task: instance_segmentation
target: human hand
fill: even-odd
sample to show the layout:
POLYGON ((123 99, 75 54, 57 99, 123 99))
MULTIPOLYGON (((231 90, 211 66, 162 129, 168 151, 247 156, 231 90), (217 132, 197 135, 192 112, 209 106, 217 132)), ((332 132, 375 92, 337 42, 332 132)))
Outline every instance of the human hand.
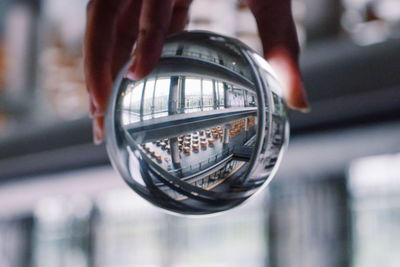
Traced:
POLYGON ((104 137, 104 117, 113 81, 124 64, 133 56, 133 62, 129 74, 132 79, 140 79, 146 76, 158 62, 166 36, 183 30, 188 21, 188 9, 192 0, 90 0, 87 9, 87 23, 84 44, 84 61, 86 82, 90 99, 90 112, 93 119, 93 131, 94 141, 97 145, 102 142, 104 137), (132 53, 132 47, 136 43, 135 47, 132 53))
POLYGON ((309 106, 305 89, 304 89, 301 75, 299 67, 299 57, 300 49, 295 26, 292 15, 291 4, 291 0, 246 0, 246 1, 256 20, 260 37, 263 47, 264 56, 274 68, 282 85, 283 92, 286 103, 290 108, 299 110, 305 112, 309 110, 309 106))
MULTIPOLYGON (((84 45, 84 57, 86 82, 90 97, 90 110, 93 120, 93 133, 95 144, 102 143, 104 136, 104 117, 113 81, 121 68, 132 55, 134 61, 129 70, 128 76, 133 79, 140 79, 146 76, 158 62, 166 36, 183 30, 188 21, 188 11, 192 0, 91 0, 88 5, 86 31, 84 45), (132 53, 132 46, 136 43, 135 47, 132 53)), ((299 47, 295 28, 291 12, 291 0, 247 0, 248 4, 256 19, 260 35, 263 45, 264 55, 275 68, 284 88, 284 96, 289 107, 302 110, 308 110, 306 94, 304 90, 298 65, 299 47)))

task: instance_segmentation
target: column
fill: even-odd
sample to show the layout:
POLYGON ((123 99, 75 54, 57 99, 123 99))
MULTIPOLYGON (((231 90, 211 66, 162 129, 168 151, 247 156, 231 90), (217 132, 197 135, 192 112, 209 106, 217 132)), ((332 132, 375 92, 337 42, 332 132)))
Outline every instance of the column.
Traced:
MULTIPOLYGON (((178 110, 179 88, 179 78, 178 76, 175 76, 171 77, 169 94, 168 109, 168 113, 169 115, 173 115, 178 114, 178 110)), ((170 138, 170 150, 172 162, 175 168, 180 168, 180 156, 177 137, 172 137, 174 138, 170 138)))
POLYGON ((223 144, 225 145, 229 144, 230 141, 229 130, 231 128, 231 124, 225 124, 223 130, 223 144))
POLYGON ((171 115, 178 114, 178 110, 179 88, 178 89, 179 82, 179 78, 178 76, 174 76, 172 77, 171 77, 169 94, 168 107, 168 114, 171 115))
POLYGON ((218 103, 217 92, 216 81, 214 80, 212 80, 213 86, 213 106, 214 110, 218 109, 218 103))
POLYGON ((229 94, 228 92, 229 88, 227 84, 225 83, 223 83, 224 93, 224 106, 225 108, 229 108, 229 104, 228 100, 229 94))
POLYGON ((180 88, 179 93, 179 100, 180 98, 179 105, 179 113, 185 113, 185 77, 181 77, 179 85, 180 88))
POLYGON ((140 119, 141 121, 143 120, 143 116, 144 100, 144 95, 146 87, 147 81, 147 79, 144 79, 143 84, 144 82, 142 89, 141 99, 140 104, 140 119))

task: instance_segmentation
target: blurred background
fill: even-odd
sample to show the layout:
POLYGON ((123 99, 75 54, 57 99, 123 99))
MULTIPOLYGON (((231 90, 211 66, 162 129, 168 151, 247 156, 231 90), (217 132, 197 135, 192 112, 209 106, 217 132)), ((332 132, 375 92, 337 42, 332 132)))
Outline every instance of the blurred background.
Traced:
MULTIPOLYGON (((132 192, 111 168, 104 147, 92 145, 88 104, 82 68, 82 37, 84 29, 86 0, 0 0, 0 267, 48 267, 190 266, 345 267, 400 266, 400 120, 400 0, 293 0, 293 9, 302 49, 301 66, 312 107, 310 114, 290 113, 291 141, 282 165, 271 185, 246 205, 218 216, 196 219, 170 216, 151 206, 132 192)), ((258 51, 261 47, 253 18, 244 2, 229 0, 194 0, 189 29, 203 29, 237 37, 258 51)))

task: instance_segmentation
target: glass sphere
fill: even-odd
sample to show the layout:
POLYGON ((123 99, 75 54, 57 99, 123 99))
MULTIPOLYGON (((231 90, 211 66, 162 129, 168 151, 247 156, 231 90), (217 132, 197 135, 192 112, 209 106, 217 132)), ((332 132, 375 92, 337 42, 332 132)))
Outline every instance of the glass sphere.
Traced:
POLYGON ((106 145, 111 162, 132 189, 154 205, 174 213, 193 215, 209 214, 224 211, 237 206, 253 195, 269 182, 275 173, 288 140, 288 123, 279 86, 269 64, 259 55, 240 41, 213 33, 200 31, 192 31, 173 36, 166 41, 158 64, 148 76, 141 80, 132 80, 127 77, 128 64, 121 72, 115 83, 106 117, 106 145))

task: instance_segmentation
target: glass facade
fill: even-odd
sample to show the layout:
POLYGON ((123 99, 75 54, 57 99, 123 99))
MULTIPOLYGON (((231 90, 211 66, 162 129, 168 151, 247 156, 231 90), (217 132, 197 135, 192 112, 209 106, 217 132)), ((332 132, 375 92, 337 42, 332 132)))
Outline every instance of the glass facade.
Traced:
POLYGON ((171 82, 169 78, 161 78, 156 80, 156 81, 153 106, 154 106, 154 116, 156 117, 165 116, 168 112, 168 100, 170 88, 170 84, 171 82))
POLYGON ((186 76, 176 76, 173 81, 169 78, 163 77, 152 78, 146 79, 142 82, 131 82, 127 80, 125 82, 130 83, 125 93, 128 97, 123 97, 123 101, 122 105, 124 110, 122 114, 122 119, 125 124, 133 123, 139 121, 168 116, 169 105, 175 105, 175 114, 181 114, 215 110, 227 108, 242 107, 256 107, 256 93, 246 88, 241 88, 235 85, 213 79, 201 78, 186 76), (178 95, 176 99, 172 99, 171 90, 176 85, 178 95))
POLYGON ((122 105, 124 109, 125 110, 129 112, 125 112, 122 119, 124 123, 140 121, 141 107, 141 101, 143 93, 144 84, 142 83, 141 83, 136 85, 131 84, 128 89, 126 93, 128 95, 124 100, 124 101, 122 105))
POLYGON ((202 109, 205 111, 214 109, 214 104, 216 100, 215 94, 216 92, 214 86, 215 81, 207 80, 202 79, 202 104, 202 109))
POLYGON ((202 102, 202 80, 199 78, 195 78, 185 77, 185 93, 184 91, 185 97, 185 113, 189 113, 199 111, 201 110, 202 102))

